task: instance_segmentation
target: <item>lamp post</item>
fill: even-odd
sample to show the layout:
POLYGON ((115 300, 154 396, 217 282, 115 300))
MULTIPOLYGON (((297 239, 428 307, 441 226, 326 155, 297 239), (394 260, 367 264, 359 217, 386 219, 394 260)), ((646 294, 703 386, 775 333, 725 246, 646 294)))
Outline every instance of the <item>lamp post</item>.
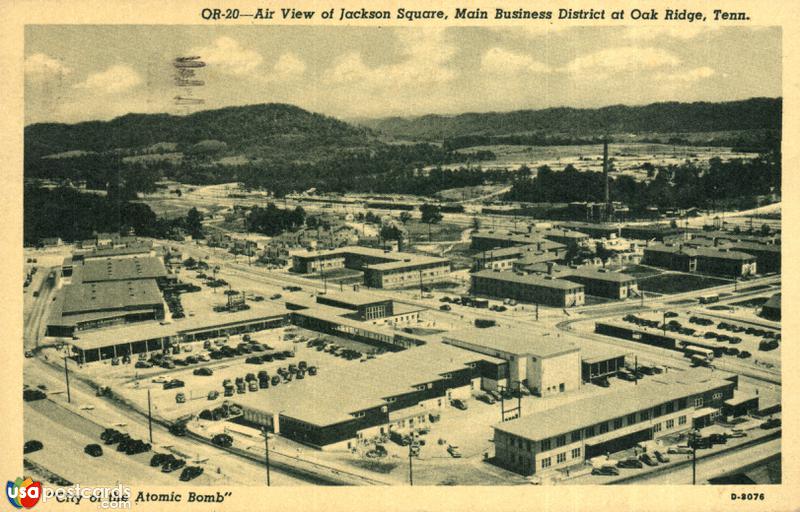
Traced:
POLYGON ((65 372, 66 388, 67 393, 68 403, 71 403, 71 396, 70 391, 69 376, 67 360, 67 356, 64 356, 64 368, 65 372))
POLYGON ((697 429, 693 429, 689 434, 689 446, 692 450, 692 485, 696 485, 696 451, 698 442, 700 435, 699 431, 697 429))
POLYGON ((270 477, 270 467, 269 450, 269 446, 268 442, 269 438, 269 434, 265 426, 262 429, 262 435, 264 436, 265 444, 265 454, 266 476, 267 487, 271 486, 270 477))

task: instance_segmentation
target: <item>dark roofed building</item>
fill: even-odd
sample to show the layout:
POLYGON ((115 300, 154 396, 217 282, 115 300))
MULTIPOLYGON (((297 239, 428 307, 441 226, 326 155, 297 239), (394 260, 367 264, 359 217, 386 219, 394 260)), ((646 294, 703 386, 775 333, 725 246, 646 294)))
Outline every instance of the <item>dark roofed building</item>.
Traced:
POLYGON ((584 305, 584 286, 574 282, 561 279, 556 279, 551 276, 542 277, 511 272, 485 270, 471 274, 472 294, 501 298, 510 298, 522 301, 547 305, 555 307, 568 307, 584 305))
POLYGON ((772 296, 762 307, 760 313, 761 316, 767 319, 775 321, 781 321, 781 293, 777 293, 772 296))

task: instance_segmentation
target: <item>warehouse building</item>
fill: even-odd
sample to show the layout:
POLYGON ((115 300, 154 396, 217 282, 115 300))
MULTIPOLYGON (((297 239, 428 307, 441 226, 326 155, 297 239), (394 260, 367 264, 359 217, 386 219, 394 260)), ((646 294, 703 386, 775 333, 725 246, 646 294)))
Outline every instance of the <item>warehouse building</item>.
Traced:
POLYGON ((732 399, 738 383, 737 377, 723 378, 723 372, 711 372, 701 368, 682 372, 672 372, 651 377, 637 386, 631 386, 576 401, 496 425, 494 429, 495 461, 503 467, 524 475, 531 475, 565 468, 582 463, 587 459, 632 447, 641 442, 659 438, 696 427, 719 416, 726 401, 732 399))
POLYGON ((562 279, 557 279, 552 276, 540 276, 520 274, 513 272, 505 272, 485 270, 471 274, 471 292, 476 295, 483 295, 498 298, 509 298, 521 301, 557 307, 570 307, 583 305, 585 298, 585 289, 583 285, 562 279))
POLYGON ((490 230, 486 231, 477 231, 472 233, 471 238, 471 250, 486 251, 499 248, 532 245, 538 245, 537 251, 556 252, 561 255, 565 254, 566 250, 566 246, 561 242, 550 240, 536 233, 517 233, 509 231, 497 231, 490 230))
POLYGON ((482 354, 498 358, 508 362, 508 376, 505 382, 484 382, 484 389, 495 389, 499 386, 515 387, 517 383, 521 383, 537 396, 547 396, 577 390, 581 385, 581 366, 580 349, 567 338, 549 335, 549 333, 537 333, 526 330, 496 327, 482 329, 471 328, 445 333, 442 339, 445 343, 482 354))
POLYGON ((266 393, 251 393, 237 397, 236 402, 243 410, 243 420, 254 427, 264 428, 310 446, 325 450, 350 449, 360 440, 386 434, 391 430, 406 432, 425 425, 450 406, 450 399, 467 398, 480 388, 481 367, 502 365, 504 361, 438 343, 433 343, 415 349, 383 355, 352 367, 337 367, 321 372, 315 377, 293 382, 291 386, 279 386, 266 393))
POLYGON ((764 318, 774 321, 781 321, 781 293, 777 293, 770 297, 762 307, 759 314, 764 318))
POLYGON ((598 223, 578 222, 558 222, 555 227, 571 230, 578 231, 586 234, 593 238, 604 238, 608 239, 621 236, 621 229, 618 225, 598 223))
POLYGON ((732 278, 749 276, 757 273, 757 258, 752 255, 722 247, 698 247, 692 248, 679 244, 675 245, 667 244, 656 244, 644 248, 643 264, 685 272, 695 272, 732 278))
POLYGON ((670 238, 682 236, 682 232, 676 228, 661 224, 653 224, 649 225, 633 225, 623 226, 620 231, 622 236, 626 238, 641 240, 654 240, 662 242, 670 238))
POLYGON ((304 274, 325 272, 345 268, 362 271, 364 275, 364 285, 375 288, 396 288, 418 286, 444 281, 449 277, 451 270, 450 263, 448 259, 401 252, 393 252, 357 246, 350 246, 332 250, 300 253, 293 256, 292 271, 304 274))
POLYGON ((570 248, 576 248, 584 244, 590 240, 590 235, 579 231, 561 228, 551 228, 547 229, 533 229, 529 232, 533 235, 540 237, 550 241, 562 244, 570 248))

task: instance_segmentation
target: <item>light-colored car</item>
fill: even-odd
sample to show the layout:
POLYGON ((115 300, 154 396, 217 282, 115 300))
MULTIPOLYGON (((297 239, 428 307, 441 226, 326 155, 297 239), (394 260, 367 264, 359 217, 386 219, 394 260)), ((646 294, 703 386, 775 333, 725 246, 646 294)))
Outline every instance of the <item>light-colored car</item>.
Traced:
POLYGON ((461 458, 462 454, 459 449, 458 446, 452 444, 448 446, 447 450, 450 455, 454 458, 461 458))
POLYGON ((152 381, 154 383, 162 384, 168 382, 170 379, 168 377, 164 376, 157 376, 159 377, 155 377, 152 381))

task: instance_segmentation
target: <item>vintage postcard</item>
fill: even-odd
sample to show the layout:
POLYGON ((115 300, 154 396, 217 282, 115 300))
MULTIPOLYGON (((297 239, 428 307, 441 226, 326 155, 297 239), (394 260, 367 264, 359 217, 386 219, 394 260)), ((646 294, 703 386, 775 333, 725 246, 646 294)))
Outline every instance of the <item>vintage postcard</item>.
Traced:
POLYGON ((476 4, 404 2, 152 2, 13 2, 3 5, 0 59, 6 72, 0 125, 5 170, 3 239, 6 353, 3 381, 6 499, 16 509, 281 510, 788 510, 796 508, 796 350, 793 173, 798 164, 798 8, 745 2, 481 2, 476 4))

